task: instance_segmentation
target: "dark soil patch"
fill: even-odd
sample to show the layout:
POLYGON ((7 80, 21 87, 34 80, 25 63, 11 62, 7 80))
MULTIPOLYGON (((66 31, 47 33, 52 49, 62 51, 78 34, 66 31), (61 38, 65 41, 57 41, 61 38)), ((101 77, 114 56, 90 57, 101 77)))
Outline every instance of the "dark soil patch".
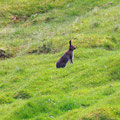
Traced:
POLYGON ((13 56, 12 54, 8 53, 5 51, 1 49, 0 50, 0 59, 2 59, 9 58, 13 56))
POLYGON ((42 53, 46 53, 46 54, 51 52, 52 50, 52 44, 50 43, 46 44, 43 44, 42 46, 32 50, 28 51, 29 54, 34 54, 35 53, 39 54, 42 53))

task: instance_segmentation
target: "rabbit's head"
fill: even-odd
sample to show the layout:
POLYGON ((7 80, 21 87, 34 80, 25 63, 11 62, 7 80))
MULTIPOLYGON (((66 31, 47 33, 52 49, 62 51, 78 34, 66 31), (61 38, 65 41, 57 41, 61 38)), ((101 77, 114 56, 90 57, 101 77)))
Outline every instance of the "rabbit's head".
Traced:
POLYGON ((73 50, 72 51, 76 49, 76 47, 72 45, 71 44, 71 39, 69 42, 70 47, 69 45, 69 50, 73 50))

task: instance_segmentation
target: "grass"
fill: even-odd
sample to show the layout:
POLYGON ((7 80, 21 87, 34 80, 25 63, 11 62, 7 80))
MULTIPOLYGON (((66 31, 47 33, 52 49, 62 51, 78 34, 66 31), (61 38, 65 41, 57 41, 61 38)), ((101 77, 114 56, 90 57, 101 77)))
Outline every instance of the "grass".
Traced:
POLYGON ((7 1, 0 0, 1 5, 0 6, 1 13, 0 14, 1 20, 0 27, 0 48, 8 54, 12 55, 10 59, 6 58, 0 60, 0 112, 0 120, 26 120, 24 119, 33 120, 120 120, 120 97, 119 99, 120 91, 119 89, 120 85, 119 81, 120 79, 120 75, 119 71, 120 67, 120 37, 119 33, 120 31, 119 24, 120 20, 119 17, 120 5, 118 0, 107 0, 103 1, 91 0, 74 0, 76 1, 68 0, 60 0, 36 1, 20 0, 15 1, 13 0, 7 1), (66 68, 62 69, 55 69, 55 63, 68 48, 68 42, 70 39, 77 48, 74 52, 74 64, 67 64, 66 68), (18 21, 14 21, 10 18, 16 16, 20 19, 18 21), (104 5, 109 2, 113 2, 113 5, 104 5), (27 19, 24 20, 24 15, 27 19), (19 7, 22 9, 17 9, 19 7))

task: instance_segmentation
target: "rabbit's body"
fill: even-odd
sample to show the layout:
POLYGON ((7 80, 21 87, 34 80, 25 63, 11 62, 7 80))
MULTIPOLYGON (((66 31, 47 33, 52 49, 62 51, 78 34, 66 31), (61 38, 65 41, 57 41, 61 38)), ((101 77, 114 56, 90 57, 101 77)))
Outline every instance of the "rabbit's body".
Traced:
POLYGON ((56 67, 59 68, 64 68, 66 65, 69 60, 71 64, 72 63, 73 63, 72 59, 73 61, 73 50, 76 48, 72 45, 71 44, 71 40, 70 42, 70 46, 68 51, 64 53, 62 57, 60 58, 56 64, 56 67))
POLYGON ((65 67, 68 61, 70 61, 70 55, 68 50, 58 61, 56 65, 57 68, 64 67, 65 67))

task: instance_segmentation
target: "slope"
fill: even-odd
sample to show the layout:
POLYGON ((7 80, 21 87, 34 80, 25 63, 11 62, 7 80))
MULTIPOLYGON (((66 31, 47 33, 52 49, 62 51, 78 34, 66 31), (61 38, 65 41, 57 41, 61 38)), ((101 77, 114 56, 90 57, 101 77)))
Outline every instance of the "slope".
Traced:
POLYGON ((64 4, 64 6, 52 9, 43 13, 31 15, 25 22, 21 21, 13 24, 9 23, 6 25, 2 24, 1 33, 1 48, 11 53, 14 57, 9 59, 1 60, 0 64, 1 68, 0 73, 0 118, 2 120, 20 120, 24 119, 35 120, 81 120, 111 120, 115 119, 116 120, 120 118, 120 108, 119 110, 120 102, 119 96, 120 92, 119 90, 120 84, 119 82, 120 78, 120 72, 119 74, 120 64, 119 36, 120 28, 119 24, 120 20, 119 18, 120 12, 120 5, 118 1, 113 1, 114 5, 103 6, 110 1, 98 2, 94 0, 89 2, 86 0, 82 2, 78 0, 64 4), (68 42, 71 38, 76 47, 74 63, 73 65, 68 64, 65 69, 56 69, 55 64, 58 59, 68 47, 68 42), (88 9, 85 9, 87 5, 88 9), (83 11, 80 11, 82 7, 83 11), (35 52, 35 54, 31 54, 35 52))

